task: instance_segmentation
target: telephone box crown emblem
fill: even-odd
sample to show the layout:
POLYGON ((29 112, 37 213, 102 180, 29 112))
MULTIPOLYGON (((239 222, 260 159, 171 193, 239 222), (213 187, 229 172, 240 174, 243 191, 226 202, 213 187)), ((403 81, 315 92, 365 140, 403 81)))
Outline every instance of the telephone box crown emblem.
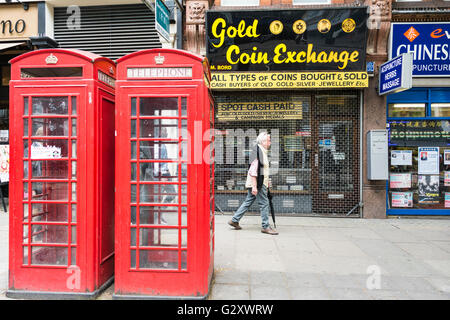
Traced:
POLYGON ((51 55, 47 56, 45 60, 47 64, 56 64, 58 62, 58 58, 52 54, 49 54, 51 55))
POLYGON ((165 57, 160 55, 160 54, 157 56, 155 56, 155 63, 158 64, 163 64, 165 59, 165 57))

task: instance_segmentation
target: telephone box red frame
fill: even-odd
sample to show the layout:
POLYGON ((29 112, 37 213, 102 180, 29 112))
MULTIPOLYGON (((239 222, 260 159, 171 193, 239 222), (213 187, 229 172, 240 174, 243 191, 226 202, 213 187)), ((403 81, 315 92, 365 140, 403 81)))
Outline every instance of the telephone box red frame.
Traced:
POLYGON ((26 53, 11 60, 10 105, 10 157, 11 161, 10 182, 9 282, 8 297, 19 298, 76 298, 87 299, 94 298, 114 280, 114 138, 115 64, 111 59, 80 50, 44 49, 26 53))
POLYGON ((209 87, 210 77, 209 65, 206 58, 182 50, 168 49, 149 49, 130 54, 117 59, 116 150, 116 257, 114 299, 131 298, 179 298, 204 299, 208 295, 213 272, 214 258, 214 174, 213 155, 214 104, 209 87))

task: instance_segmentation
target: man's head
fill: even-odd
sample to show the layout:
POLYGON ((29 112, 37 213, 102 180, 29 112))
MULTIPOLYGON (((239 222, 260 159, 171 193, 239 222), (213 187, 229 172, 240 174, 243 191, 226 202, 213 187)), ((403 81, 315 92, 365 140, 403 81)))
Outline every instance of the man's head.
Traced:
POLYGON ((258 144, 265 148, 265 149, 269 149, 270 145, 271 145, 271 141, 270 136, 267 132, 261 132, 258 136, 256 140, 258 144))

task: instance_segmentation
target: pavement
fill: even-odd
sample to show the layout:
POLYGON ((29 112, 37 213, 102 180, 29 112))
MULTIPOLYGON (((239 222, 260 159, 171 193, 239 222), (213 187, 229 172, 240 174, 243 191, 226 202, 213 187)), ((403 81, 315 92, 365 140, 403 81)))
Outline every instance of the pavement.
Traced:
MULTIPOLYGON (((450 219, 396 218, 382 219, 330 218, 304 217, 277 217, 277 228, 279 235, 268 235, 260 232, 260 217, 255 215, 246 215, 241 221, 242 230, 235 230, 227 225, 230 215, 216 214, 216 228, 215 271, 210 293, 208 300, 381 300, 438 300, 450 300, 450 219)), ((0 299, 6 299, 8 259, 8 213, 0 212, 0 299)), ((114 289, 112 284, 104 293, 99 296, 97 300, 111 300, 114 289)))

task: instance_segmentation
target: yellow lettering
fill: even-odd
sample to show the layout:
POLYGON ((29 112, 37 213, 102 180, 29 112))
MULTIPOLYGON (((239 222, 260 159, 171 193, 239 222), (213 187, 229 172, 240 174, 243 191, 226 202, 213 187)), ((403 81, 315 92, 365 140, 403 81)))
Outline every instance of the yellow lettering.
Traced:
POLYGON ((331 51, 329 54, 328 58, 328 62, 336 62, 340 61, 338 59, 338 53, 335 51, 331 51))
POLYGON ((231 56, 234 51, 237 56, 240 52, 240 51, 239 47, 235 45, 231 45, 228 49, 226 53, 226 60, 231 64, 237 64, 239 61, 239 59, 235 61, 232 60, 231 56))
POLYGON ((274 63, 278 64, 283 63, 285 59, 281 60, 279 60, 279 56, 280 57, 282 53, 286 52, 286 45, 281 43, 282 44, 277 45, 274 50, 275 55, 273 59, 274 63), (281 50, 281 54, 280 52, 281 50))
POLYGON ((358 57, 359 55, 358 50, 357 52, 356 50, 352 52, 350 56, 350 59, 349 60, 353 62, 357 62, 358 61, 358 57))
POLYGON ((218 45, 213 44, 214 47, 218 48, 222 46, 224 42, 225 29, 224 31, 224 29, 226 25, 226 21, 222 18, 217 18, 212 25, 211 30, 212 28, 212 33, 214 37, 220 39, 220 41, 218 45), (222 29, 219 34, 218 32, 217 34, 219 24, 220 24, 222 25, 222 29))
POLYGON ((327 56, 326 52, 322 51, 320 52, 319 53, 317 57, 318 62, 321 63, 326 63, 327 61, 327 56))
POLYGON ((306 54, 306 52, 302 51, 298 53, 297 56, 296 61, 300 63, 301 63, 305 62, 306 54), (303 59, 301 58, 303 55, 303 59))
POLYGON ((316 56, 316 52, 313 52, 313 44, 308 44, 307 52, 307 56, 306 63, 310 63, 311 62, 316 63, 317 61, 316 56))
POLYGON ((252 25, 253 26, 249 26, 246 31, 246 35, 249 37, 253 37, 256 38, 260 36, 261 35, 256 33, 258 21, 259 20, 255 19, 252 25))
POLYGON ((341 67, 338 66, 338 68, 342 70, 343 69, 345 69, 348 63, 349 53, 346 51, 342 51, 339 56, 339 61, 343 63, 341 67))

